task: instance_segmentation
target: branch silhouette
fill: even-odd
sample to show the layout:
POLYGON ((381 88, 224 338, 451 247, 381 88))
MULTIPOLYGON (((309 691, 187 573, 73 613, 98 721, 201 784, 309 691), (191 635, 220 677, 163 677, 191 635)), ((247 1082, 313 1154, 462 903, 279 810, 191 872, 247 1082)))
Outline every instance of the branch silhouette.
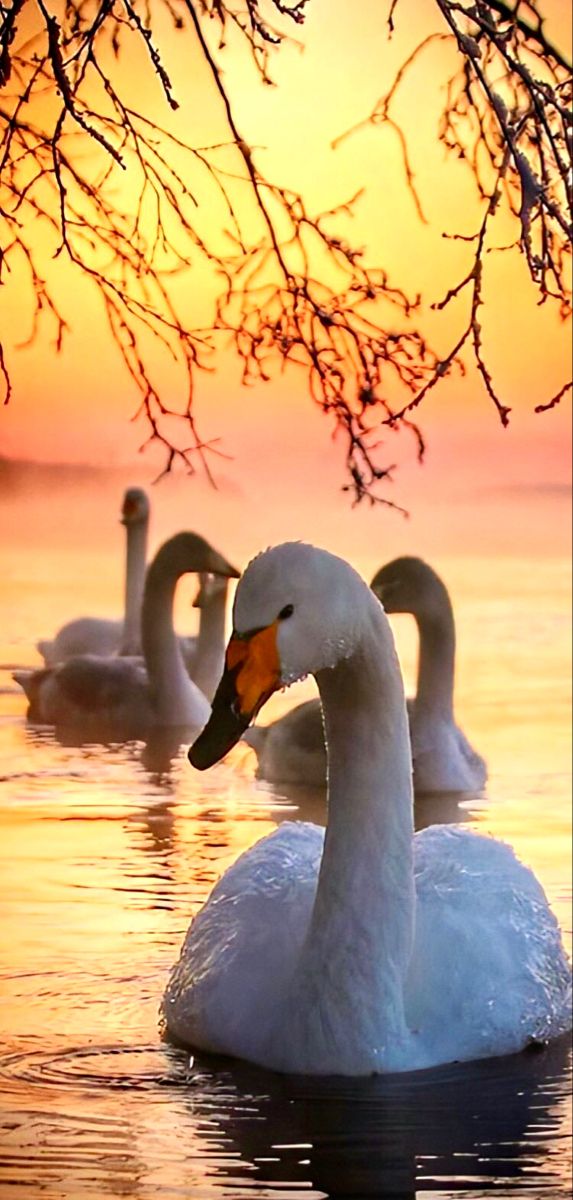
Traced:
MULTIPOLYGON (((306 373, 310 395, 344 439, 347 483, 352 498, 393 505, 383 486, 393 469, 385 460, 384 429, 408 429, 422 458, 425 441, 412 416, 432 389, 455 367, 464 370, 462 351, 469 347, 487 392, 504 425, 511 411, 498 395, 481 337, 484 274, 497 213, 503 207, 513 215, 516 237, 541 303, 556 303, 563 319, 570 315, 571 159, 571 71, 563 55, 548 41, 538 3, 512 7, 501 0, 434 0, 444 28, 418 45, 363 124, 388 125, 400 140, 405 181, 423 221, 423 197, 418 195, 407 135, 392 111, 401 83, 435 39, 450 41, 457 55, 438 135, 448 150, 468 163, 483 207, 478 229, 448 234, 468 243, 468 269, 432 307, 441 312, 456 296, 467 295, 467 323, 445 353, 438 354, 423 333, 422 296, 410 296, 344 235, 363 189, 335 208, 313 213, 302 195, 267 178, 259 169, 256 150, 243 138, 220 61, 230 31, 240 36, 262 81, 269 84, 271 56, 303 21, 311 0, 156 0, 153 5, 131 0, 0 0, 0 280, 26 278, 32 314, 26 344, 37 336, 40 321, 52 322, 55 349, 62 350, 68 332, 51 273, 44 269, 38 229, 50 240, 56 264, 64 259, 91 281, 102 302, 110 333, 141 399, 135 415, 145 426, 144 444, 160 444, 164 453, 163 474, 179 460, 192 472, 199 463, 212 479, 212 458, 222 453, 219 443, 202 441, 192 408, 197 371, 214 370, 221 345, 230 341, 241 363, 243 382, 266 381, 290 363, 306 373), (165 17, 203 59, 229 135, 215 145, 194 144, 142 101, 135 107, 122 70, 129 55, 144 54, 170 113, 180 105, 163 60, 160 31, 165 17), (197 267, 208 268, 217 284, 211 310, 201 327, 191 328, 175 299, 174 280, 197 267), (175 403, 156 380, 152 344, 159 343, 185 373, 184 395, 175 403), (222 220, 215 231, 204 215, 214 206, 222 220)), ((12 393, 9 348, 0 342, 0 377, 7 403, 12 393)), ((406 0, 393 0, 387 17, 390 36, 406 0)), ((567 384, 534 411, 553 408, 567 392, 567 384)))

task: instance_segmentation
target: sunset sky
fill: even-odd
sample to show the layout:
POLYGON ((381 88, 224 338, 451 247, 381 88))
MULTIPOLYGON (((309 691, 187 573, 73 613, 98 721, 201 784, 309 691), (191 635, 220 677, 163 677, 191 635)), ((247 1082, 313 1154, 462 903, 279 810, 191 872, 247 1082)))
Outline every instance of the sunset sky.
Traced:
MULTIPOLYGON (((570 333, 549 309, 538 309, 520 256, 508 254, 489 257, 482 317, 485 350, 501 396, 514 409, 509 430, 503 430, 474 370, 449 378, 427 399, 419 419, 428 443, 427 462, 419 468, 411 438, 388 434, 384 462, 399 464, 386 495, 412 512, 409 523, 380 509, 352 511, 339 487, 345 482, 341 441, 331 441, 328 421, 311 407, 304 373, 293 368, 264 386, 242 389, 239 365, 229 350, 221 352, 216 373, 196 376, 196 417, 203 438, 217 437, 230 459, 213 464, 219 490, 214 494, 201 479, 186 484, 190 507, 198 504, 218 529, 233 515, 249 526, 256 542, 292 535, 326 540, 334 530, 359 543, 383 536, 392 547, 507 552, 564 552, 567 544, 570 471, 570 396, 552 413, 533 417, 534 405, 547 398, 568 378, 570 333)), ((367 115, 415 43, 438 26, 432 0, 410 0, 397 8, 395 37, 388 43, 384 6, 372 0, 357 7, 340 0, 311 0, 305 26, 295 31, 306 49, 284 46, 275 57, 272 72, 279 87, 263 88, 247 60, 232 45, 220 55, 239 127, 256 150, 257 161, 268 177, 303 192, 311 212, 343 202, 362 185, 366 188, 348 232, 408 293, 422 291, 426 299, 424 328, 440 349, 446 348, 467 318, 464 296, 444 316, 428 310, 467 269, 468 245, 443 240, 443 230, 474 230, 478 211, 468 172, 461 163, 447 160, 435 134, 452 51, 440 43, 428 49, 406 81, 397 111, 410 140, 411 157, 428 223, 421 225, 405 185, 398 142, 390 129, 364 128, 333 151, 332 139, 367 115)), ((146 478, 158 459, 137 454, 145 429, 129 421, 139 400, 107 332, 99 298, 78 272, 50 259, 46 242, 45 266, 71 330, 60 357, 53 350, 53 330, 46 318, 32 346, 15 349, 28 333, 29 282, 24 273, 8 281, 0 305, 14 387, 11 403, 0 415, 2 453, 15 458, 129 467, 133 480, 146 478)), ((222 110, 189 39, 165 28, 160 45, 181 106, 172 129, 198 146, 226 138, 222 110)), ((200 266, 178 280, 173 293, 180 310, 199 324, 213 293, 206 272, 200 266)), ((148 66, 131 57, 126 80, 134 99, 144 100, 163 121, 168 118, 148 66)), ((548 0, 549 33, 562 47, 570 46, 571 13, 562 0, 548 0)), ((183 382, 177 370, 157 351, 156 372, 175 403, 183 382)))

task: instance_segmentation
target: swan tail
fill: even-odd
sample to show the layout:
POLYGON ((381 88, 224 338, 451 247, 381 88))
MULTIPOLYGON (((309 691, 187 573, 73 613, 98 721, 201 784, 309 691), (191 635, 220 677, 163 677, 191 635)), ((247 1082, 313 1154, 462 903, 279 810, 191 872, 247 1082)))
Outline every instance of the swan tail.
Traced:
POLYGON ((48 668, 37 670, 18 670, 12 673, 12 678, 24 691, 29 703, 27 716, 30 721, 44 721, 42 698, 42 686, 53 674, 53 670, 48 668))
POLYGON ((28 670, 24 669, 22 670, 17 670, 12 673, 12 677, 17 684, 21 687, 32 706, 37 697, 40 678, 45 678, 47 671, 28 670))
POLYGON ((31 682, 33 673, 32 671, 24 670, 17 670, 12 673, 12 679, 22 688, 29 699, 32 688, 31 682))

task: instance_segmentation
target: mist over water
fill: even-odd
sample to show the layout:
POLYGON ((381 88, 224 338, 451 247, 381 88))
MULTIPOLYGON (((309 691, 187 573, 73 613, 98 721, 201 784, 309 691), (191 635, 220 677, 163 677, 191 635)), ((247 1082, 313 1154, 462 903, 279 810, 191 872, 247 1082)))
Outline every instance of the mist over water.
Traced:
MULTIPOLYGON (((12 665, 41 665, 33 644, 75 615, 119 616, 123 597, 123 531, 118 522, 123 474, 0 470, 0 507, 5 531, 0 586, 0 1026, 0 1196, 62 1198, 134 1196, 137 1200, 318 1197, 539 1197, 555 1200, 570 1194, 570 1057, 563 1043, 528 1054, 415 1075, 362 1081, 285 1079, 242 1064, 204 1058, 161 1042, 158 1002, 190 919, 228 864, 283 819, 325 820, 323 794, 275 788, 254 780, 254 757, 245 746, 204 776, 192 771, 177 738, 99 746, 25 726, 25 699, 10 677, 12 665)), ((460 722, 491 768, 487 793, 458 804, 450 797, 417 803, 416 826, 458 820, 509 842, 539 876, 571 947, 570 732, 570 570, 565 558, 454 553, 450 545, 437 563, 452 592, 459 634, 455 708, 460 722)), ((207 508, 181 480, 153 493, 151 547, 183 526, 203 532, 239 566, 266 541, 237 496, 227 493, 207 508)), ((323 543, 355 562, 367 578, 399 549, 402 526, 365 524, 353 542, 334 514, 330 523, 322 514, 323 543)), ((410 692, 414 684, 416 643, 411 621, 403 616, 393 623, 410 692)), ((272 699, 264 721, 314 692, 310 681, 272 699)), ((192 580, 178 597, 177 622, 182 631, 193 631, 192 580)), ((272 540, 299 535, 297 517, 280 515, 272 540)), ((430 557, 431 543, 418 547, 430 557)))

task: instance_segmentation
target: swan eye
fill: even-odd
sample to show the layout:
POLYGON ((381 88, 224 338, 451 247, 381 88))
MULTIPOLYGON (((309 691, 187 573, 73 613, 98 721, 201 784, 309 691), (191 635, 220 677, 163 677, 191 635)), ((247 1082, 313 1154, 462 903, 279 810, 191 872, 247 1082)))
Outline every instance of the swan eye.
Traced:
POLYGON ((294 610, 294 606, 292 604, 288 604, 279 612, 278 619, 280 620, 284 620, 288 618, 293 614, 294 610))

